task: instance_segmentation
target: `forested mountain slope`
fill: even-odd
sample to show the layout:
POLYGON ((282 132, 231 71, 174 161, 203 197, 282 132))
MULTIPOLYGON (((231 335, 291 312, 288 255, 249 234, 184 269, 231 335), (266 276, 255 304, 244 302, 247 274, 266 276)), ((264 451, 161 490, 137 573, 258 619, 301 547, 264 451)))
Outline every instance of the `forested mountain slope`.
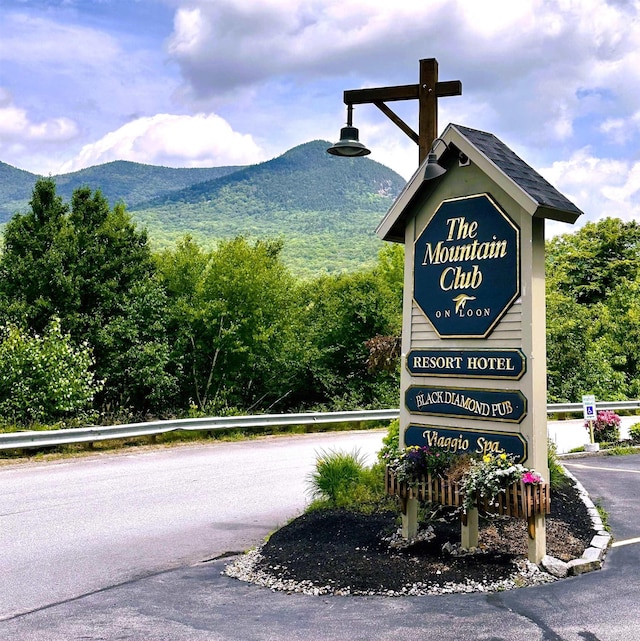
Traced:
POLYGON ((185 233, 192 233, 200 242, 209 238, 227 238, 242 234, 248 238, 281 237, 284 241, 283 259, 298 273, 307 274, 354 269, 374 259, 381 244, 373 232, 404 184, 404 180, 389 168, 365 158, 337 158, 326 153, 329 142, 314 141, 294 148, 276 159, 243 169, 215 180, 200 183, 133 208, 134 217, 149 228, 151 237, 166 243, 185 233))
MULTIPOLYGON (((124 202, 138 224, 148 229, 152 244, 157 247, 168 247, 187 233, 204 245, 213 245, 217 240, 241 235, 251 239, 280 237, 284 243, 283 258, 298 275, 306 275, 356 269, 374 260, 381 245, 374 232, 376 227, 404 185, 404 179, 387 167, 366 158, 337 158, 326 153, 327 141, 313 141, 293 148, 278 158, 252 166, 172 169, 122 161, 117 161, 54 177, 58 192, 67 201, 75 188, 85 186, 100 190, 111 204, 124 202)), ((0 162, 0 222, 5 222, 17 211, 25 211, 37 176, 0 162)))
MULTIPOLYGON (((57 186, 57 193, 66 200, 70 200, 73 192, 78 187, 85 186, 101 190, 111 205, 121 201, 130 207, 140 203, 192 185, 199 182, 213 179, 236 171, 242 167, 184 168, 161 167, 126 161, 114 161, 73 172, 53 176, 57 186)), ((38 175, 0 162, 0 222, 6 222, 16 211, 26 211, 38 175)))

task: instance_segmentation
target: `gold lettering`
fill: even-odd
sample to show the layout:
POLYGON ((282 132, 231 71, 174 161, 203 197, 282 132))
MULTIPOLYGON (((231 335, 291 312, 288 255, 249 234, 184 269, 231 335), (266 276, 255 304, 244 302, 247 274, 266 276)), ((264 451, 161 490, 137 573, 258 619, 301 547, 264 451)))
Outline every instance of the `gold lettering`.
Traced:
POLYGON ((477 445, 475 453, 483 455, 492 454, 501 454, 506 451, 500 447, 500 442, 487 439, 483 437, 479 437, 477 440, 477 445))
POLYGON ((483 276, 477 265, 474 265, 471 272, 464 272, 460 266, 456 267, 448 267, 443 270, 440 279, 440 286, 443 291, 471 289, 477 289, 481 284, 483 280, 483 276))
MULTIPOLYGON (((508 246, 508 240, 496 240, 481 242, 474 240, 470 243, 448 246, 443 243, 453 240, 449 235, 446 241, 439 240, 434 248, 430 242, 426 243, 424 257, 422 263, 423 266, 430 265, 439 265, 449 263, 456 263, 467 262, 477 260, 488 260, 504 258, 507 254, 508 246)), ((472 236, 475 236, 475 228, 472 236)))
POLYGON ((459 240, 467 238, 475 238, 478 226, 478 222, 474 221, 470 223, 466 222, 464 217, 457 217, 446 220, 446 224, 449 229, 447 237, 447 241, 453 240, 455 234, 455 239, 459 240))

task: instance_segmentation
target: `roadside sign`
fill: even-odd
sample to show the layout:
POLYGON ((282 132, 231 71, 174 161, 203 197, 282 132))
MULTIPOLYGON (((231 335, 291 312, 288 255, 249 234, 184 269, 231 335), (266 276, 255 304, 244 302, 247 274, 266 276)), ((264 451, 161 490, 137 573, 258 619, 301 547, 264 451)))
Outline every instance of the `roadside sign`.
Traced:
POLYGON ((592 421, 596 419, 596 401, 594 395, 583 395, 582 397, 583 411, 584 419, 588 421, 592 421))

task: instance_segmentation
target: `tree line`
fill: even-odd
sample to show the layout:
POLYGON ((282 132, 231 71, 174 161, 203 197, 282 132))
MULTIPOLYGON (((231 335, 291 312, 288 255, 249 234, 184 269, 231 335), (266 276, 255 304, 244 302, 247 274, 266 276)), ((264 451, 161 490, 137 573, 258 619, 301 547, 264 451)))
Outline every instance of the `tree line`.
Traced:
MULTIPOLYGON (((122 203, 111 208, 100 192, 78 187, 68 203, 57 194, 55 180, 38 179, 27 211, 16 215, 5 225, 0 263, 0 422, 6 426, 60 423, 64 425, 176 416, 393 407, 399 405, 399 360, 403 275, 403 246, 384 245, 373 268, 302 279, 294 276, 282 261, 282 240, 249 241, 241 237, 222 241, 213 249, 203 247, 187 235, 170 248, 152 251, 146 231, 138 229, 122 203)), ((640 339, 640 225, 607 218, 547 242, 547 337, 549 402, 575 401, 588 392, 603 400, 640 397, 640 358, 636 350, 640 339)))
POLYGON ((139 230, 122 204, 111 207, 101 193, 84 187, 75 190, 69 204, 57 194, 55 182, 50 178, 37 181, 27 212, 17 214, 5 225, 0 263, 0 419, 6 424, 31 424, 39 422, 140 419, 146 416, 162 417, 190 415, 392 406, 397 404, 397 372, 368 368, 366 341, 374 336, 399 333, 400 323, 397 265, 388 258, 368 270, 302 280, 294 277, 281 260, 282 240, 259 240, 252 243, 241 237, 221 242, 213 249, 206 249, 187 236, 172 248, 153 252, 145 230, 139 230))

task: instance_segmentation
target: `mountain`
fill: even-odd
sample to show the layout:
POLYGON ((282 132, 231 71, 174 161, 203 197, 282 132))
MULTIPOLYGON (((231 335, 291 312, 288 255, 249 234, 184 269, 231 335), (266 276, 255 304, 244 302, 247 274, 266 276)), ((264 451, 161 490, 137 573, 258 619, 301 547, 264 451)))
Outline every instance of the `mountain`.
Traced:
POLYGON ((6 222, 16 211, 22 211, 27 207, 34 184, 37 178, 35 174, 16 168, 6 163, 0 162, 0 223, 6 222))
MULTIPOLYGON (((175 169, 117 161, 54 177, 60 193, 67 201, 76 187, 84 185, 100 190, 110 202, 124 201, 138 224, 147 228, 152 242, 158 248, 170 246, 187 233, 202 244, 209 245, 219 239, 243 235, 249 239, 278 237, 284 240, 283 257, 296 273, 304 275, 355 269, 374 260, 382 244, 373 232, 405 183, 404 179, 387 167, 367 158, 341 158, 326 154, 329 142, 316 140, 293 148, 275 159, 252 166, 232 167, 175 169)), ((18 210, 25 211, 37 176, 0 162, 0 222, 5 221, 18 210)))
POLYGON ((330 143, 323 141, 313 141, 293 148, 278 158, 239 170, 214 180, 202 182, 132 208, 134 217, 149 228, 152 237, 170 242, 184 233, 191 233, 196 239, 227 238, 241 234, 249 238, 280 237, 285 240, 283 256, 296 272, 303 274, 350 270, 374 260, 382 244, 373 232, 404 185, 404 179, 392 170, 370 159, 336 157, 325 153, 330 143))
MULTIPOLYGON (((139 203, 192 185, 199 182, 214 179, 242 168, 236 166, 205 168, 172 168, 155 166, 126 161, 116 161, 83 169, 75 172, 53 176, 57 186, 58 193, 66 200, 70 200, 73 192, 76 188, 87 185, 94 189, 99 188, 112 205, 119 201, 124 201, 129 208, 139 203)), ((28 206, 32 190, 39 175, 18 169, 0 161, 0 222, 6 222, 16 211, 24 211, 28 206)))
POLYGON ((54 176, 60 194, 66 198, 70 198, 74 190, 81 186, 88 185, 95 189, 99 188, 112 204, 121 199, 129 209, 142 202, 191 186, 200 182, 217 178, 241 169, 241 167, 233 166, 206 168, 171 168, 148 165, 126 161, 114 161, 102 165, 91 167, 71 173, 54 176))

